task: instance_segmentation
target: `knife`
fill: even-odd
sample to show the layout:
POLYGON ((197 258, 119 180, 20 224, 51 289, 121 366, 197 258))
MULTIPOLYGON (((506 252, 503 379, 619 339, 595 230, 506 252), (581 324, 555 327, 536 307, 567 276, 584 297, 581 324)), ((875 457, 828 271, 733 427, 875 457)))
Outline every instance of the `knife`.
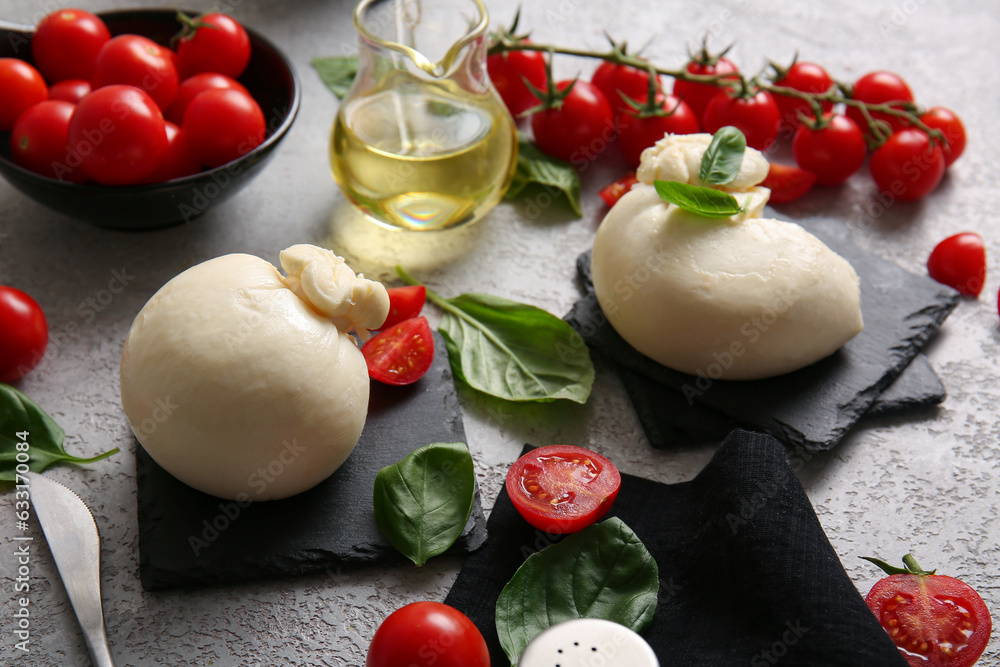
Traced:
POLYGON ((61 484, 41 474, 33 473, 22 477, 27 479, 31 502, 84 635, 87 645, 96 667, 115 667, 107 641, 103 616, 100 586, 100 552, 99 535, 95 521, 88 507, 75 493, 61 484))

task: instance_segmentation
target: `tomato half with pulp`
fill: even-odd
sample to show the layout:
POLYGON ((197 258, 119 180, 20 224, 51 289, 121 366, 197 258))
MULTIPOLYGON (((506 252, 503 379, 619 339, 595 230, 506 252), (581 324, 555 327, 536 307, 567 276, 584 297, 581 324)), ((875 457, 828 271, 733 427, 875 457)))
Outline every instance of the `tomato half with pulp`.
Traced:
POLYGON ((422 601, 409 604, 393 612, 383 621, 374 634, 365 663, 366 667, 400 667, 432 664, 436 667, 490 667, 489 650, 481 633, 472 621, 460 611, 442 603, 430 601, 422 601))
POLYGON ((434 342, 430 327, 425 317, 415 317, 402 322, 391 328, 385 329, 366 343, 361 350, 366 361, 370 377, 383 383, 395 385, 407 385, 417 382, 429 369, 434 359, 434 342))
POLYGON ((48 339, 48 329, 46 319, 40 306, 28 295, 22 291, 8 286, 0 286, 0 382, 9 383, 16 381, 38 365, 47 347, 48 339))
POLYGON ((771 162, 768 175, 760 185, 771 190, 769 202, 776 204, 787 203, 798 199, 806 193, 816 181, 816 174, 793 166, 771 162))
POLYGON ((420 313, 426 301, 426 287, 421 285, 391 288, 387 290, 389 298, 389 314, 380 329, 389 329, 409 319, 417 317, 420 313))
POLYGON ((982 236, 973 232, 965 232, 946 238, 936 246, 929 257, 927 264, 929 274, 935 281, 952 287, 965 296, 978 296, 984 284, 986 272, 986 251, 982 236))
POLYGON ((553 445, 535 449, 518 459, 509 470, 506 479, 506 490, 516 509, 529 524, 550 534, 566 534, 579 531, 602 518, 611 507, 618 494, 622 478, 614 464, 604 457, 584 448, 568 445, 553 445))
POLYGON ((638 183, 638 179, 635 172, 630 172, 601 189, 598 193, 602 199, 609 207, 613 206, 628 192, 629 192, 634 184, 638 183))

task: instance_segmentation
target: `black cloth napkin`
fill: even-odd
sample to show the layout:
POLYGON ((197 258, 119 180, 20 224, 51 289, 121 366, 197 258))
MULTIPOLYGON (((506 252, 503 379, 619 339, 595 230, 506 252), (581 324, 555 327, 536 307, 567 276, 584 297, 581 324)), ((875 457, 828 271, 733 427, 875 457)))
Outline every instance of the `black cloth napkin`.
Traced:
MULTIPOLYGON (((905 662, 848 577, 825 534, 781 444, 769 435, 733 430, 706 468, 691 482, 667 485, 624 474, 621 491, 610 513, 631 527, 656 559, 661 583, 657 612, 645 635, 663 665, 698 667, 793 665, 907 667, 905 662)), ((500 591, 528 555, 556 539, 532 528, 519 516, 503 490, 489 517, 487 544, 469 556, 445 602, 468 614, 488 640, 493 667, 508 665, 495 630, 495 605, 500 591)))

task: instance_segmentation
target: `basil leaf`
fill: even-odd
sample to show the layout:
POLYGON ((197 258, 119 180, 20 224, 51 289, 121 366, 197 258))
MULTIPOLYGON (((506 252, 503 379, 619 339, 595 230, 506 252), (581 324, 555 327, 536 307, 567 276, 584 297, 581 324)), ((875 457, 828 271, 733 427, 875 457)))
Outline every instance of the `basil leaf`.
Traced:
POLYGON ((580 618, 598 618, 614 621, 639 633, 648 627, 656 610, 659 581, 656 562, 634 532, 618 518, 611 518, 587 528, 528 557, 501 592, 496 605, 496 627, 502 646, 513 666, 531 640, 545 629, 560 622, 580 618))
POLYGON ((311 63, 325 84, 339 99, 343 99, 347 93, 358 71, 358 56, 344 56, 342 57, 317 57, 312 59, 311 63))
POLYGON ((581 184, 579 176, 575 168, 565 161, 546 155, 532 142, 522 135, 519 135, 517 167, 511 184, 504 197, 510 200, 521 195, 530 184, 536 184, 555 196, 564 194, 572 210, 579 216, 583 214, 580 200, 581 184))
POLYGON ((470 515, 475 493, 475 478, 472 458, 464 443, 436 443, 419 448, 397 463, 381 469, 376 477, 374 487, 374 505, 376 522, 380 530, 394 547, 418 566, 422 566, 428 559, 447 551, 462 533, 470 515))
POLYGON ((707 187, 690 185, 674 181, 655 180, 654 186, 661 198, 689 212, 708 217, 728 217, 745 211, 731 194, 707 187))
POLYGON ((747 145, 745 135, 738 129, 732 126, 724 126, 714 134, 711 141, 702 158, 699 173, 700 180, 707 185, 719 185, 730 183, 739 172, 747 145))
POLYGON ((119 452, 116 448, 90 458, 75 457, 67 453, 63 446, 66 433, 40 407, 25 395, 11 386, 0 383, 0 481, 17 482, 16 466, 23 461, 18 461, 18 455, 28 454, 27 464, 31 472, 41 472, 54 463, 63 462, 78 464, 90 464, 119 452), (18 451, 18 444, 23 450, 27 442, 27 451, 18 451))

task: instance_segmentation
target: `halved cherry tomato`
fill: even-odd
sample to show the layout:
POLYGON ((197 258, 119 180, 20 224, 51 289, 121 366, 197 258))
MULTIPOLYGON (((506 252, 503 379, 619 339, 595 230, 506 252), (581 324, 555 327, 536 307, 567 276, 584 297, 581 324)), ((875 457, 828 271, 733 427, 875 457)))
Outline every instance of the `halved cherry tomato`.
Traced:
POLYGON ((952 287, 966 296, 979 296, 984 283, 986 271, 986 252, 983 240, 979 234, 972 232, 965 232, 948 237, 936 246, 929 257, 927 264, 929 275, 938 282, 952 287))
POLYGON ((388 316, 380 329, 384 330, 389 329, 406 320, 417 317, 420 313, 426 301, 426 287, 422 285, 391 288, 387 290, 390 304, 388 316))
POLYGON ((599 194, 603 201, 610 207, 615 205, 622 196, 627 193, 638 180, 635 172, 630 172, 622 177, 601 189, 599 194))
POLYGON ((866 602, 911 667, 969 667, 974 664, 986 648, 991 633, 992 623, 988 609, 980 596, 968 585, 958 579, 921 570, 912 556, 908 555, 903 559, 906 569, 896 568, 876 559, 866 558, 891 575, 878 581, 867 595, 866 602))
POLYGON ((621 474, 608 459, 587 449, 568 445, 553 445, 535 449, 517 460, 509 470, 506 479, 506 490, 518 512, 531 525, 550 534, 566 534, 579 531, 600 519, 608 512, 618 494, 621 483, 621 474))
POLYGON ((770 166, 768 175, 761 185, 771 190, 769 202, 776 204, 787 203, 799 199, 811 188, 816 181, 816 174, 796 167, 772 162, 770 166))
POLYGON ((395 385, 407 385, 416 382, 429 370, 434 358, 434 345, 432 333, 425 317, 415 317, 407 320, 391 328, 384 330, 366 343, 361 350, 366 361, 370 377, 383 383, 395 385))
POLYGON ((370 645, 365 663, 366 667, 398 667, 424 665, 433 665, 437 667, 490 667, 490 654, 484 638, 473 622, 461 612, 445 604, 431 601, 421 601, 405 605, 388 616, 377 629, 370 645))

